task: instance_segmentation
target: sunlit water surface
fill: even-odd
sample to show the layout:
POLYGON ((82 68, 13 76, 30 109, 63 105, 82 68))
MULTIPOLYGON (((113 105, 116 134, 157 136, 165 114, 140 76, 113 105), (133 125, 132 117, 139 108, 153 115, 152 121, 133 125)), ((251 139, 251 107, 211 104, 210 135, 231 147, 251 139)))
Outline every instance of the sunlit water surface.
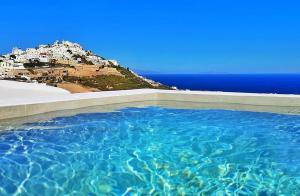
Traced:
POLYGON ((139 195, 194 195, 198 194, 209 195, 239 195, 300 195, 300 116, 265 113, 216 110, 169 109, 157 107, 146 108, 128 108, 113 112, 81 114, 68 117, 59 117, 43 122, 32 123, 0 133, 0 195, 90 195, 131 195, 135 193, 139 195))

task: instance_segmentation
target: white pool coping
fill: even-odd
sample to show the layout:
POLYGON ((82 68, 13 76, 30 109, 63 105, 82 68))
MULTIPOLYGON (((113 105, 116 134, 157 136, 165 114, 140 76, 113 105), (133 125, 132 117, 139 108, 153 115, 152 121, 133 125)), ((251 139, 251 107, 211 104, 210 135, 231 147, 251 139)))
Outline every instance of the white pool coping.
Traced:
POLYGON ((216 92, 204 91, 190 91, 168 90, 144 89, 137 89, 135 90, 109 91, 104 92, 82 93, 72 94, 62 91, 42 93, 38 95, 33 94, 29 94, 22 96, 12 97, 2 96, 2 91, 0 98, 0 119, 4 119, 22 117, 50 112, 55 112, 63 110, 68 110, 94 106, 98 106, 112 104, 119 104, 139 102, 149 101, 156 102, 164 101, 165 102, 181 102, 186 103, 190 102, 197 103, 224 104, 249 105, 254 106, 260 106, 277 108, 280 112, 280 108, 288 108, 285 112, 289 113, 299 109, 300 107, 300 95, 265 94, 249 93, 216 92))

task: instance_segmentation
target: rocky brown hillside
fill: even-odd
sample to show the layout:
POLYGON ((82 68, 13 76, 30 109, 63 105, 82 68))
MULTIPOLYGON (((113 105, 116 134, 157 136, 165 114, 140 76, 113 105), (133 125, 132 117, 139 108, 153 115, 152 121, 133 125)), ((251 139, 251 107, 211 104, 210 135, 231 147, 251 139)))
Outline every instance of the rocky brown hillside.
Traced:
POLYGON ((132 89, 143 88, 149 88, 170 89, 169 87, 153 81, 145 79, 126 68, 122 66, 115 60, 107 60, 97 55, 90 51, 84 50, 79 44, 66 41, 61 42, 56 42, 51 45, 40 45, 39 47, 26 49, 25 51, 17 48, 13 49, 12 53, 0 57, 0 77, 3 79, 7 79, 20 81, 46 83, 46 84, 60 87, 75 93, 85 92, 132 89))

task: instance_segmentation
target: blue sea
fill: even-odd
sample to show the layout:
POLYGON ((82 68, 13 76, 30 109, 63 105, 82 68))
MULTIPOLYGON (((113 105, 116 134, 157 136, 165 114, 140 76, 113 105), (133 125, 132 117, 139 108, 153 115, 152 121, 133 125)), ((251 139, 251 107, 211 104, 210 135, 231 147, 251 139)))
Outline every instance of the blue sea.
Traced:
POLYGON ((89 196, 104 195, 277 195, 300 195, 300 116, 265 113, 219 110, 175 109, 156 107, 146 107, 144 108, 127 108, 112 112, 100 113, 88 113, 71 116, 54 118, 46 121, 29 123, 0 132, 0 195, 52 195, 85 195, 89 196))
POLYGON ((236 92, 263 93, 288 94, 300 94, 300 74, 151 74, 147 75, 143 75, 148 78, 162 83, 169 86, 175 86, 180 89, 198 90, 213 91, 236 92))

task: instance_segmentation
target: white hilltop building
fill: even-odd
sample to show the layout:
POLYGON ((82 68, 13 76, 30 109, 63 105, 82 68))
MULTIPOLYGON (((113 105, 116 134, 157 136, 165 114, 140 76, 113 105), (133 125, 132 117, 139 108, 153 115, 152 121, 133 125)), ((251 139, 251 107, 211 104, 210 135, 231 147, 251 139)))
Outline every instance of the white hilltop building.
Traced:
POLYGON ((13 48, 12 50, 12 54, 15 55, 20 55, 24 53, 24 51, 18 48, 13 48))
POLYGON ((105 60, 101 57, 93 54, 92 52, 84 50, 79 44, 66 41, 57 41, 52 44, 44 45, 40 45, 36 48, 29 48, 24 51, 18 48, 13 48, 12 53, 0 56, 0 74, 2 70, 20 69, 24 69, 24 63, 49 63, 54 62, 64 64, 71 64, 86 63, 103 66, 119 66, 118 62, 114 60, 105 60))

